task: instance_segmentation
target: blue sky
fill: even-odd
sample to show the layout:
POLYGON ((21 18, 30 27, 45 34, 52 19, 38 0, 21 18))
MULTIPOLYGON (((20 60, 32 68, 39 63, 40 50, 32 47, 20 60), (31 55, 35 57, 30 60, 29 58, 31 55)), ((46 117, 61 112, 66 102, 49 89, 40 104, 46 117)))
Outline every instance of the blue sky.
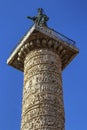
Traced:
POLYGON ((65 126, 66 130, 86 130, 87 128, 87 57, 86 59, 87 53, 87 1, 85 0, 30 0, 0 0, 0 130, 20 130, 21 112, 22 93, 23 83, 23 73, 11 67, 6 64, 6 61, 10 54, 10 53, 15 46, 28 29, 32 24, 32 22, 25 17, 29 15, 33 16, 37 14, 37 9, 38 7, 42 7, 45 11, 45 12, 50 18, 49 22, 48 23, 49 27, 53 28, 59 32, 62 33, 72 39, 76 41, 76 44, 80 51, 79 55, 75 58, 63 72, 63 87, 64 97, 65 115, 66 121, 65 126))

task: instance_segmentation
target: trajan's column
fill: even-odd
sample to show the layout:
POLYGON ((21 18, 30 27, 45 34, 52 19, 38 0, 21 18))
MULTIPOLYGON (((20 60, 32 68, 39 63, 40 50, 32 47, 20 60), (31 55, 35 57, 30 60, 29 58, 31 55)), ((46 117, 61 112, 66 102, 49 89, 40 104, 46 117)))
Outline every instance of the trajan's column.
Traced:
POLYGON ((22 109, 21 130, 65 130, 64 125, 65 121, 64 112, 63 93, 62 88, 62 72, 63 70, 71 61, 78 53, 78 49, 75 45, 74 41, 59 33, 52 29, 47 26, 48 16, 43 13, 43 9, 39 7, 37 16, 31 17, 28 16, 29 19, 33 20, 34 24, 29 30, 16 47, 14 51, 11 54, 7 61, 8 64, 17 69, 24 72, 24 83, 23 92, 22 109))

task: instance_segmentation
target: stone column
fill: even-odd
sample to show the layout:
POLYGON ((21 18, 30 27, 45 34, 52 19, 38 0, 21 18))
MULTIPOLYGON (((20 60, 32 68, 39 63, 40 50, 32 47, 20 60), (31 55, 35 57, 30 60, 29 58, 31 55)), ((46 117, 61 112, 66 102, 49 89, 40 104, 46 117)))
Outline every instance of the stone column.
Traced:
POLYGON ((64 69, 72 60, 78 53, 79 51, 77 47, 76 48, 75 43, 74 41, 59 33, 58 33, 52 29, 44 26, 33 25, 32 27, 17 45, 15 49, 11 54, 7 61, 8 64, 17 69, 23 72, 24 72, 24 83, 23 92, 22 109, 22 113, 21 130, 64 130, 64 122, 65 124, 64 111, 63 97, 62 86, 62 72, 64 69))
POLYGON ((63 97, 62 86, 62 82, 61 71, 62 73, 61 66, 61 61, 59 55, 51 49, 52 50, 45 48, 40 48, 31 51, 25 56, 24 65, 24 88, 23 92, 22 111, 22 115, 21 130, 64 130, 64 110, 63 97))

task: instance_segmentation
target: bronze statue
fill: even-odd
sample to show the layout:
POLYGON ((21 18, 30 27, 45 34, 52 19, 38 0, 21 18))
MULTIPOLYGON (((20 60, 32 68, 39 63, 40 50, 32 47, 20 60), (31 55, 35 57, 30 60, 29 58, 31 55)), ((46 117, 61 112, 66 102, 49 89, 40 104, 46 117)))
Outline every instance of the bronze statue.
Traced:
POLYGON ((40 26, 47 26, 47 23, 46 23, 49 19, 49 17, 47 15, 43 14, 43 9, 42 8, 38 8, 38 12, 37 16, 32 17, 28 16, 27 18, 33 20, 34 23, 40 26))

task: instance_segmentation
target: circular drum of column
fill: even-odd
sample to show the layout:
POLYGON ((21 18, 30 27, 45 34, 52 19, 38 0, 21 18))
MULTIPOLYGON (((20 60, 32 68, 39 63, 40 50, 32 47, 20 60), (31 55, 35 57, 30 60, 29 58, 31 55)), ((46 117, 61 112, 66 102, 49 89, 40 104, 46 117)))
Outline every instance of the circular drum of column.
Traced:
POLYGON ((60 58, 56 53, 46 49, 36 49, 27 54, 26 58, 25 56, 24 67, 24 87, 23 94, 22 111, 22 115, 21 130, 63 130, 64 128, 64 114, 63 97, 62 86, 61 67, 61 62, 60 58))

